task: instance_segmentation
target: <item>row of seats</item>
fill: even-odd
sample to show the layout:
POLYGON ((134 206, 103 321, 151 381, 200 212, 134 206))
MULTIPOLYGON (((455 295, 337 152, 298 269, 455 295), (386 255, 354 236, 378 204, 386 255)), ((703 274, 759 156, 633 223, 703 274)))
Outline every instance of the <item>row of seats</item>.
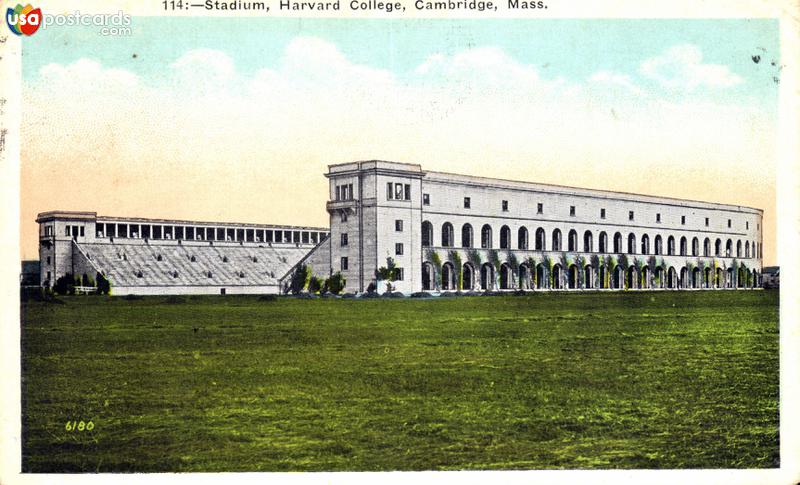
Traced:
POLYGON ((194 286, 245 285, 273 285, 310 251, 306 248, 289 248, 230 246, 167 246, 130 244, 80 243, 81 250, 100 271, 104 272, 114 286, 177 286, 190 285, 194 286))

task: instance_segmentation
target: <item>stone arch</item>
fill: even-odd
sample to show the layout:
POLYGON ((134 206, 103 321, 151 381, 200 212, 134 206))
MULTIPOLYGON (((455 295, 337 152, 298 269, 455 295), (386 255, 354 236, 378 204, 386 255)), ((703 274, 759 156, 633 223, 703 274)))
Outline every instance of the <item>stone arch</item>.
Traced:
POLYGON ((666 277, 664 269, 662 266, 657 266, 654 273, 654 280, 656 288, 664 288, 666 283, 665 278, 666 277))
POLYGON ((422 244, 423 247, 428 247, 432 245, 433 241, 433 228, 432 224, 428 221, 423 221, 422 224, 421 234, 422 244))
POLYGON ((624 282, 624 272, 623 268, 618 264, 614 269, 611 276, 611 288, 616 289, 622 289, 624 282))
POLYGON ((548 288, 548 282, 547 267, 542 263, 536 264, 536 281, 537 285, 536 285, 538 289, 544 289, 548 288))
POLYGON ((683 266, 685 267, 681 268, 680 273, 679 286, 682 288, 686 288, 689 286, 688 283, 689 272, 687 267, 683 266))
POLYGON ((594 268, 590 265, 586 265, 583 269, 583 282, 584 288, 589 289, 594 288, 594 268))
POLYGON ((500 230, 500 249, 511 249, 511 233, 510 229, 507 225, 503 225, 500 230))
POLYGON ((577 232, 573 229, 571 229, 568 234, 568 251, 573 252, 578 251, 578 239, 577 232))
POLYGON ((712 279, 712 271, 710 267, 705 267, 704 269, 703 282, 703 287, 706 288, 710 288, 713 286, 711 285, 712 279))
POLYGON ((748 240, 745 244, 745 258, 750 258, 750 244, 748 240))
POLYGON ((723 269, 718 267, 715 271, 715 276, 714 287, 717 288, 723 288, 725 285, 725 276, 723 270, 723 269))
POLYGON ((474 243, 473 234, 473 229, 470 223, 466 223, 462 225, 461 232, 461 244, 463 248, 472 248, 474 243))
POLYGON ((567 285, 569 289, 575 289, 579 288, 579 273, 580 271, 576 264, 572 264, 568 266, 567 277, 567 285))
POLYGON ((637 275, 637 270, 635 266, 631 265, 626 271, 626 287, 629 289, 635 289, 638 287, 637 280, 638 280, 637 275))
POLYGON ((472 264, 468 262, 463 264, 462 271, 462 288, 465 290, 474 290, 475 275, 475 271, 472 264))
POLYGON ((600 253, 607 253, 608 251, 608 237, 606 232, 602 231, 599 235, 599 247, 598 249, 600 253))
POLYGON ((555 264, 552 269, 551 280, 551 288, 556 289, 563 289, 562 280, 562 275, 563 271, 560 264, 555 264))
POLYGON ((528 263, 523 263, 519 265, 518 272, 518 288, 523 289, 532 289, 532 284, 531 271, 528 263))
POLYGON ((733 248, 733 244, 731 239, 726 240, 725 253, 725 257, 731 257, 732 255, 733 248))
POLYGON ((490 225, 484 224, 481 230, 481 248, 486 249, 492 249, 492 229, 490 225))
POLYGON ((608 288, 607 281, 607 273, 608 271, 605 265, 601 263, 597 270, 598 274, 598 288, 604 289, 608 288))
POLYGON ((454 290, 458 289, 457 284, 456 272, 453 264, 449 261, 442 264, 442 290, 454 290))
POLYGON ((640 283, 640 288, 647 289, 651 288, 651 275, 650 268, 646 265, 641 268, 640 283))
POLYGON ((441 244, 442 247, 454 247, 454 231, 453 226, 450 222, 446 222, 442 225, 441 244))
POLYGON ((535 236, 535 249, 538 251, 546 251, 546 237, 545 232, 543 228, 539 227, 536 231, 535 236))
POLYGON ((649 235, 647 234, 643 234, 641 241, 641 254, 642 254, 646 255, 650 253, 650 242, 649 235))
POLYGON ((500 267, 499 277, 500 289, 505 290, 514 289, 514 273, 512 267, 507 263, 502 263, 500 267))
POLYGON ((663 253, 663 246, 662 239, 661 235, 657 235, 655 238, 654 243, 655 255, 662 255, 663 253))
POLYGON ((675 241, 674 236, 670 235, 667 240, 667 255, 675 255, 675 241))
POLYGON ((555 229, 552 234, 552 241, 551 250, 554 251, 561 251, 562 243, 562 239, 561 232, 559 229, 555 229))
POLYGON ((527 228, 525 226, 521 226, 518 230, 518 234, 517 243, 518 249, 523 250, 527 250, 529 245, 529 237, 527 228))
POLYGON ((588 253, 594 251, 593 246, 593 235, 591 231, 588 230, 584 232, 583 241, 583 251, 588 253))
POLYGON ((692 256, 699 256, 699 241, 697 237, 692 238, 692 256))
POLYGON ((717 238, 715 242, 715 247, 714 252, 715 256, 721 256, 722 254, 722 243, 721 239, 717 238))
POLYGON ((617 231, 614 235, 613 240, 613 252, 618 254, 622 252, 622 235, 618 232, 617 231))
POLYGON ((736 256, 737 258, 741 258, 742 254, 742 244, 741 240, 737 240, 736 249, 736 256))
POLYGON ((422 289, 425 291, 431 291, 435 290, 435 277, 436 279, 435 269, 432 263, 427 261, 422 264, 422 289))
POLYGON ((481 281, 481 289, 487 291, 493 290, 495 285, 495 271, 494 267, 491 263, 487 262, 481 266, 480 283, 481 281))
POLYGON ((692 271, 691 284, 692 288, 701 288, 702 284, 702 279, 701 281, 702 275, 701 270, 699 267, 695 267, 692 271))
POLYGON ((703 247, 703 256, 705 257, 709 257, 711 253, 711 243, 709 238, 705 238, 704 240, 703 247))
POLYGON ((667 283, 666 288, 673 289, 678 288, 678 277, 677 272, 674 267, 670 266, 667 273, 667 283))
POLYGON ((727 288, 733 288, 734 286, 734 270, 731 266, 729 269, 728 267, 726 271, 725 286, 727 288))
POLYGON ((627 247, 629 255, 630 254, 636 254, 636 237, 634 233, 630 233, 628 236, 628 242, 627 247))
POLYGON ((687 238, 683 235, 680 240, 680 255, 682 256, 686 256, 688 252, 687 238))

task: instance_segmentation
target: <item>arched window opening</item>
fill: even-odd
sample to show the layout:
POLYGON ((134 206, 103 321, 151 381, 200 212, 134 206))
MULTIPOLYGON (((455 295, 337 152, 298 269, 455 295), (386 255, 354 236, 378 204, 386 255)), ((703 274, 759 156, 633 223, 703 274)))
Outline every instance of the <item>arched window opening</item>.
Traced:
POLYGON ((421 233, 422 245, 424 247, 428 247, 432 245, 433 239, 433 229, 432 224, 428 221, 423 221, 422 226, 422 235, 421 233))
POLYGON ((500 249, 510 249, 510 245, 511 233, 509 227, 505 225, 503 225, 500 230, 500 249))
POLYGON ((481 248, 488 249, 492 248, 492 228, 487 224, 482 227, 481 232, 481 248))
POLYGON ((618 232, 614 234, 613 247, 613 252, 616 253, 621 253, 622 251, 622 238, 621 234, 618 232))
POLYGON ((454 230, 452 224, 448 222, 445 222, 442 227, 441 242, 442 247, 454 247, 454 230))
POLYGON ((523 226, 518 229, 518 240, 517 245, 520 250, 528 250, 528 230, 523 226))
POLYGON ((545 237, 545 232, 543 228, 537 228, 535 235, 535 249, 538 251, 542 251, 546 250, 545 237))
POLYGON ((555 251, 561 251, 562 243, 561 231, 559 229, 555 229, 553 232, 552 237, 552 250, 555 251))
POLYGON ((578 239, 577 232, 574 230, 570 230, 568 234, 568 251, 569 251, 573 252, 578 250, 578 239))
POLYGON ((473 248, 473 230, 471 224, 465 224, 462 226, 461 237, 461 244, 463 248, 473 248))

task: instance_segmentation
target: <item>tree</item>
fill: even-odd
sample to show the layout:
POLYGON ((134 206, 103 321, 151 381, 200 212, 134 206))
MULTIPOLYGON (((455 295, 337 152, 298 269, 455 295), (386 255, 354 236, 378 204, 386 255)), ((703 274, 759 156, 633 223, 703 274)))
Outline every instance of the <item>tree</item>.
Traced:
POLYGON ((376 277, 378 281, 387 281, 387 292, 392 292, 393 288, 391 282, 395 281, 397 275, 397 271, 396 264, 393 258, 387 256, 386 266, 379 268, 376 272, 376 277))
POLYGON ((53 289, 57 294, 62 295, 74 294, 74 278, 72 274, 68 273, 56 279, 53 289))
POLYGON ((295 270, 292 275, 289 286, 289 291, 293 294, 298 294, 306 288, 310 280, 311 274, 310 267, 304 264, 300 264, 295 270))
POLYGON ((97 289, 97 293, 106 295, 110 294, 111 290, 111 283, 102 273, 98 272, 96 275, 97 289))
POLYGON ((338 294, 342 292, 346 285, 346 280, 338 271, 328 279, 328 288, 330 292, 334 294, 338 294))
POLYGON ((312 275, 309 281, 308 287, 308 291, 311 293, 319 293, 321 289, 322 285, 322 283, 320 279, 315 276, 312 275))

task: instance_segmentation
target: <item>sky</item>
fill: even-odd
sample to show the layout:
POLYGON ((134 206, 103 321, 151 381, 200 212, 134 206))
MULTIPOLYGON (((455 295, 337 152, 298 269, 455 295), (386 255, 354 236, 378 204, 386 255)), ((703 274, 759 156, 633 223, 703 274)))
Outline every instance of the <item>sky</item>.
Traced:
POLYGON ((89 210, 108 215, 326 226, 327 164, 378 159, 422 164, 423 169, 728 203, 764 209, 764 264, 775 264, 775 186, 779 63, 778 24, 773 20, 552 20, 532 19, 434 20, 134 17, 131 36, 102 37, 95 27, 49 27, 24 40, 21 203, 23 259, 37 258, 35 214, 48 210, 89 210))

